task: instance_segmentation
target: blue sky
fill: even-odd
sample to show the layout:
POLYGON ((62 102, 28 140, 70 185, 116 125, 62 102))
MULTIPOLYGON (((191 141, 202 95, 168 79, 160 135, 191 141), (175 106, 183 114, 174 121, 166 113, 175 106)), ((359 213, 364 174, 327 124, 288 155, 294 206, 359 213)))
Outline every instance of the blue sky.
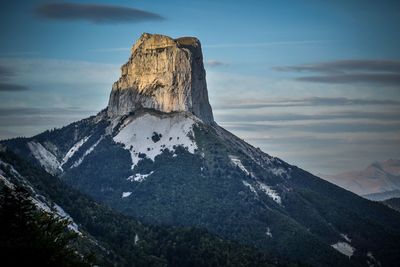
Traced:
POLYGON ((112 83, 118 78, 120 66, 128 59, 130 48, 143 32, 158 33, 173 37, 196 36, 202 43, 207 75, 209 94, 217 122, 239 136, 268 153, 316 173, 334 173, 360 168, 374 161, 400 157, 400 33, 397 26, 400 22, 400 2, 396 1, 291 1, 51 1, 2 1, 0 11, 1 30, 0 55, 0 139, 18 136, 30 136, 49 128, 59 127, 97 112, 106 106, 112 83))

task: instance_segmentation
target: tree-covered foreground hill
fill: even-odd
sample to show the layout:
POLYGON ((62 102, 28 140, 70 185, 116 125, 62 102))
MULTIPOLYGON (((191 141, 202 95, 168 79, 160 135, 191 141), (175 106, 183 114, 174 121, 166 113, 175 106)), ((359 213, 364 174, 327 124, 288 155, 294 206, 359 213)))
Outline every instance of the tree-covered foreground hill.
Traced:
POLYGON ((92 265, 109 266, 300 266, 300 264, 290 263, 274 258, 264 252, 232 242, 224 240, 201 229, 189 228, 180 228, 146 225, 99 204, 84 195, 64 184, 59 178, 55 177, 23 160, 8 151, 0 152, 1 197, 0 213, 1 229, 0 252, 3 266, 88 266, 92 265), (62 207, 70 221, 57 217, 57 214, 44 210, 42 205, 62 207), (72 219, 78 230, 72 231, 69 226, 72 219), (38 198, 41 204, 36 203, 38 198))

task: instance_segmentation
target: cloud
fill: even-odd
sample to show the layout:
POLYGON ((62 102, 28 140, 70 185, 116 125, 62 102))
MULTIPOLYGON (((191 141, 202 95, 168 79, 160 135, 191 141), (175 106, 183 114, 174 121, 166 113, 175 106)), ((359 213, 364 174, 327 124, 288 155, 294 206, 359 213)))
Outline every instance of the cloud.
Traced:
POLYGON ((32 136, 49 129, 56 127, 61 127, 95 114, 100 110, 85 109, 71 106, 67 107, 36 107, 22 106, 20 107, 0 107, 0 140, 20 136, 32 136))
POLYGON ((32 51, 15 51, 13 52, 0 52, 0 56, 2 57, 6 57, 23 56, 29 56, 38 55, 39 53, 40 52, 32 51))
POLYGON ((296 40, 294 41, 274 41, 270 42, 238 43, 231 43, 213 44, 203 45, 203 48, 239 48, 264 47, 272 46, 293 45, 302 45, 313 44, 324 43, 333 42, 330 40, 296 40))
POLYGON ((0 108, 0 117, 17 116, 29 116, 44 115, 55 116, 62 115, 67 116, 72 115, 93 114, 99 111, 82 109, 75 107, 64 107, 62 108, 54 107, 7 107, 5 108, 0 108))
POLYGON ((14 136, 30 136, 51 128, 63 126, 90 116, 95 114, 99 111, 97 110, 82 109, 73 107, 20 107, 18 108, 14 107, 4 108, 0 108, 0 137, 7 138, 14 136), (18 134, 16 135, 6 134, 7 131, 12 131, 18 134))
POLYGON ((274 67, 273 70, 280 71, 302 73, 306 72, 310 73, 314 73, 314 75, 296 77, 295 79, 299 81, 337 84, 354 83, 364 83, 395 86, 400 86, 400 61, 392 60, 341 60, 337 61, 291 66, 282 66, 274 67))
POLYGON ((7 68, 8 67, 2 66, 0 64, 0 77, 1 79, 8 78, 10 76, 12 76, 13 72, 12 73, 11 69, 7 68))
POLYGON ((327 122, 321 121, 323 122, 303 123, 294 123, 290 124, 286 123, 275 123, 271 122, 259 123, 251 122, 245 123, 245 122, 222 124, 223 126, 236 131, 238 130, 250 132, 251 134, 256 133, 260 135, 265 132, 281 133, 287 131, 297 133, 310 133, 317 134, 321 133, 332 134, 357 133, 378 133, 387 132, 400 133, 400 122, 384 122, 386 123, 378 122, 327 122))
POLYGON ((42 87, 45 85, 52 85, 54 89, 59 88, 65 85, 75 87, 80 90, 85 86, 90 85, 98 85, 110 87, 114 81, 119 77, 119 65, 85 61, 73 60, 67 60, 40 58, 0 58, 0 66, 7 66, 7 70, 12 73, 8 75, 11 78, 13 83, 17 81, 37 87, 42 87))
POLYGON ((4 92, 7 91, 11 92, 20 91, 24 91, 29 90, 29 88, 25 86, 16 84, 6 83, 0 83, 0 92, 4 92))
POLYGON ((217 106, 216 109, 253 109, 268 108, 272 107, 276 108, 283 107, 296 107, 319 106, 353 106, 360 105, 358 106, 369 105, 375 105, 396 106, 400 105, 400 101, 387 99, 386 100, 372 99, 353 99, 338 97, 339 98, 329 97, 308 97, 310 98, 286 99, 277 99, 273 100, 269 99, 266 100, 262 99, 243 99, 238 101, 234 103, 224 104, 217 106))
MULTIPOLYGON (((24 91, 29 90, 29 88, 25 86, 17 84, 6 82, 0 82, 0 92, 9 92, 24 91)), ((11 68, 4 66, 0 65, 0 80, 5 81, 9 80, 9 79, 15 75, 15 73, 11 68)))
POLYGON ((274 67, 273 69, 279 71, 312 72, 337 73, 343 73, 346 71, 364 71, 385 72, 389 72, 400 73, 400 61, 388 60, 339 60, 337 61, 325 62, 321 63, 311 64, 306 65, 286 66, 274 67))
POLYGON ((57 20, 63 20, 70 21, 83 20, 95 23, 136 23, 146 21, 163 21, 165 18, 155 13, 150 12, 128 7, 111 5, 89 4, 65 3, 58 3, 56 4, 44 4, 38 7, 35 11, 37 15, 43 18, 57 20))
POLYGON ((330 83, 371 83, 385 85, 400 85, 400 74, 393 74, 361 73, 356 73, 354 74, 344 74, 334 75, 312 76, 300 77, 296 80, 303 81, 311 82, 330 83))
POLYGON ((227 65, 227 63, 221 61, 215 60, 207 60, 206 62, 205 60, 205 65, 209 67, 215 67, 227 65))
POLYGON ((99 52, 101 53, 106 52, 104 53, 113 52, 124 52, 129 51, 132 49, 128 47, 116 47, 114 48, 103 48, 91 49, 90 52, 99 52))
MULTIPOLYGON (((22 91, 8 92, 0 92, 0 97, 2 101, 1 107, 69 107, 74 106, 94 110, 100 110, 107 105, 108 97, 113 83, 120 75, 119 65, 82 61, 39 58, 0 58, 0 66, 4 66, 13 71, 13 75, 5 83, 19 84, 29 86, 30 91, 26 92, 22 91)), ((29 113, 33 111, 26 111, 29 113)))
POLYGON ((272 113, 269 112, 253 114, 231 113, 225 114, 216 114, 216 117, 219 122, 226 123, 236 122, 240 123, 245 122, 245 123, 254 122, 285 122, 308 121, 310 122, 315 121, 327 121, 342 120, 340 121, 349 120, 365 120, 372 121, 370 120, 385 121, 398 121, 400 117, 400 112, 376 112, 354 111, 343 111, 341 112, 333 111, 329 113, 310 114, 292 113, 283 112, 270 114, 272 113))

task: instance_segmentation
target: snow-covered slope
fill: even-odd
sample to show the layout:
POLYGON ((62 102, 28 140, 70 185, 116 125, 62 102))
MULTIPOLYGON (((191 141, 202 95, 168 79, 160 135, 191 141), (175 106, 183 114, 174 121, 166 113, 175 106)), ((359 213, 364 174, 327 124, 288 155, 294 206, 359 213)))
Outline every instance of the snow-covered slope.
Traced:
POLYGON ((65 164, 79 149, 89 138, 91 136, 86 136, 80 140, 71 147, 63 158, 62 163, 61 161, 61 166, 65 164))
POLYGON ((132 158, 132 169, 136 166, 141 159, 146 158, 153 160, 165 150, 168 150, 174 152, 177 147, 181 146, 188 150, 192 154, 197 147, 194 137, 193 127, 196 123, 196 119, 194 117, 184 113, 179 113, 164 115, 158 115, 147 113, 138 116, 134 116, 125 120, 118 133, 113 139, 115 142, 123 144, 125 149, 129 150, 132 158))
POLYGON ((46 149, 41 143, 33 141, 32 141, 27 144, 33 155, 40 163, 45 169, 48 172, 52 174, 57 174, 60 170, 61 165, 56 156, 46 149))

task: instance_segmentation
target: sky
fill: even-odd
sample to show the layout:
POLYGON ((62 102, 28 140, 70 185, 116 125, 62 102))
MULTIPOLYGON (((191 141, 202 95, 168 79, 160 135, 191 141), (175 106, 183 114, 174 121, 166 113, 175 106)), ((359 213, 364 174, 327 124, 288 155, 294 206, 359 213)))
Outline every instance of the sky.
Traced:
POLYGON ((400 158, 400 48, 400 1, 349 0, 325 1, 320 0, 286 1, 251 0, 243 1, 185 1, 181 0, 159 1, 140 0, 136 1, 67 1, 15 0, 0 2, 0 139, 35 135, 47 129, 59 127, 94 114, 106 107, 112 84, 120 76, 120 66, 128 60, 131 47, 143 32, 164 34, 173 37, 194 36, 201 40, 207 76, 208 91, 216 122, 253 145, 272 155, 317 174, 333 174, 363 168, 373 162, 393 158, 400 158))

